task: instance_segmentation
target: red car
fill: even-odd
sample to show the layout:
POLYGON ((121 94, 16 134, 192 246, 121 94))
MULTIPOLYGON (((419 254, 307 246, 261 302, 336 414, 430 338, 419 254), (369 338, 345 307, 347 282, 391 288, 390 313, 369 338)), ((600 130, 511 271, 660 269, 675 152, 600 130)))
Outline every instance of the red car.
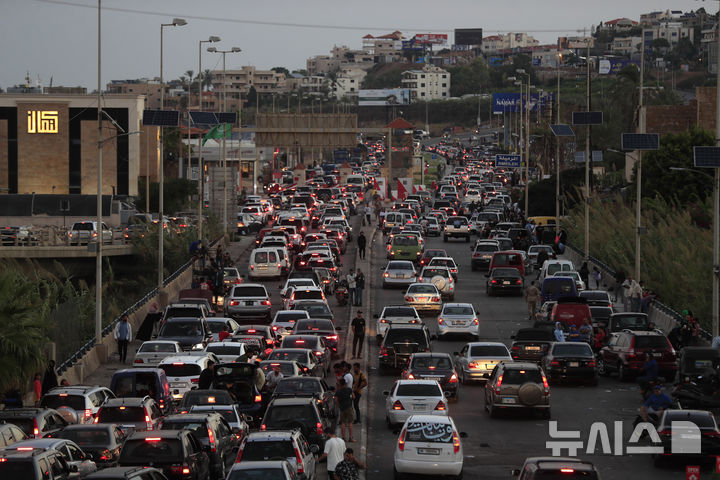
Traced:
POLYGON ((420 259, 420 266, 426 266, 430 261, 434 257, 448 257, 447 253, 445 249, 426 249, 420 259))

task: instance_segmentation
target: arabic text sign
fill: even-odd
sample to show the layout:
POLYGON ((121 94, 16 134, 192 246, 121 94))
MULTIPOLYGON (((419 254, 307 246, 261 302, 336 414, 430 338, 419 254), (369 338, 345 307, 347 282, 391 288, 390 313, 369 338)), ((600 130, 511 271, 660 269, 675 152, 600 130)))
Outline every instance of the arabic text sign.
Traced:
POLYGON ((521 155, 501 154, 497 154, 495 160, 495 168, 519 168, 521 165, 521 155))

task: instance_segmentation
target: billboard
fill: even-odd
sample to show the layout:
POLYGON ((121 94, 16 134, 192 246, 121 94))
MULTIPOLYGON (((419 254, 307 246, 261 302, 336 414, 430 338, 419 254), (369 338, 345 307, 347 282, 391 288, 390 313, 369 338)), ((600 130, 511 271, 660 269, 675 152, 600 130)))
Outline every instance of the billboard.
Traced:
POLYGON ((521 156, 512 154, 496 154, 495 159, 495 168, 517 168, 521 167, 521 156))
POLYGON ((603 75, 610 74, 616 74, 629 65, 635 65, 639 68, 639 64, 634 61, 626 59, 612 59, 608 60, 599 60, 599 74, 603 75))
POLYGON ((489 58, 489 62, 490 66, 499 66, 503 65, 504 61, 504 57, 494 56, 489 58))
MULTIPOLYGON (((520 93, 493 93, 493 114, 516 113, 520 111, 520 93)), ((535 111, 539 108, 542 110, 551 106, 554 100, 554 94, 551 93, 541 96, 537 93, 531 93, 530 100, 530 110, 535 111)), ((522 96, 526 98, 526 94, 522 96)))
POLYGON ((453 42, 457 45, 482 45, 482 28, 465 28, 463 29, 455 29, 454 32, 455 41, 453 42))
POLYGON ((409 40, 402 40, 402 48, 403 52, 412 52, 421 53, 425 50, 425 46, 423 43, 419 42, 414 39, 409 40))
POLYGON ((416 34, 414 37, 415 41, 421 43, 442 45, 446 44, 448 39, 448 34, 416 34))
POLYGON ((410 89, 403 89, 397 88, 395 89, 375 89, 359 90, 358 95, 358 106, 381 106, 402 105, 406 105, 410 103, 410 89))

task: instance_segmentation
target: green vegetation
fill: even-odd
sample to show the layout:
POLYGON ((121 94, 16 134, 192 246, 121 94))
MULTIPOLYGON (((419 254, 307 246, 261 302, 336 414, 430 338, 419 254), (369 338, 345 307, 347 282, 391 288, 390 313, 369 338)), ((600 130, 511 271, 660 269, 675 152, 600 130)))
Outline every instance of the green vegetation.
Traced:
MULTIPOLYGON (((189 206, 195 208, 190 203, 190 197, 197 194, 197 187, 195 181, 179 178, 166 178, 164 181, 164 211, 169 214, 184 210, 189 206)), ((150 212, 158 212, 159 188, 159 182, 150 182, 150 212)), ((136 199, 135 205, 142 209, 146 204, 146 187, 144 178, 138 179, 138 195, 136 199)))

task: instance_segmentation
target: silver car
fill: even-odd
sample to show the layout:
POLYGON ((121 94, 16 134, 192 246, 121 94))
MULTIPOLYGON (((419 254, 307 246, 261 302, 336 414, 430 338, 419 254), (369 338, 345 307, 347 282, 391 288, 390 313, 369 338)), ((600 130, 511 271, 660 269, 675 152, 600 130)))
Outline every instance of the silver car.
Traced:
POLYGON ((386 288, 397 285, 404 286, 415 283, 417 280, 417 272, 412 262, 403 260, 391 260, 387 265, 383 273, 382 283, 382 287, 386 288))
POLYGON ((182 347, 177 341, 161 340, 153 340, 144 342, 137 351, 134 359, 133 366, 138 367, 156 367, 164 358, 182 353, 182 347))
POLYGON ((395 324, 418 324, 422 323, 422 320, 414 307, 395 305, 397 306, 384 306, 382 313, 378 316, 375 317, 378 318, 376 328, 377 338, 379 342, 383 340, 382 339, 390 325, 395 324))
POLYGON ((438 338, 441 339, 450 334, 468 334, 477 340, 479 337, 479 321, 471 303, 445 303, 438 318, 438 338))
POLYGON ((495 366, 501 361, 509 362, 513 361, 512 357, 506 345, 499 342, 472 342, 464 345, 459 352, 454 352, 454 361, 456 370, 460 378, 461 383, 466 384, 471 381, 480 380, 486 380, 490 375, 495 366))
POLYGON ((270 298, 264 285, 260 284, 251 283, 249 284, 243 284, 234 286, 230 294, 225 297, 225 314, 231 317, 237 317, 266 318, 270 321, 271 307, 270 298))
POLYGON ((385 398, 386 423, 391 427, 405 422, 412 414, 421 414, 437 416, 448 416, 448 401, 442 389, 436 380, 419 380, 401 379, 396 381, 391 391, 382 391, 385 398))
POLYGON ((439 311, 442 307, 442 298, 440 293, 436 287, 432 284, 426 283, 413 283, 408 288, 404 296, 405 305, 414 307, 416 310, 427 311, 439 311))
POLYGON ((424 267, 417 282, 424 283, 430 283, 436 286, 439 291, 441 292, 442 296, 452 301, 454 299, 455 285, 455 281, 448 267, 432 266, 434 267, 424 267))

